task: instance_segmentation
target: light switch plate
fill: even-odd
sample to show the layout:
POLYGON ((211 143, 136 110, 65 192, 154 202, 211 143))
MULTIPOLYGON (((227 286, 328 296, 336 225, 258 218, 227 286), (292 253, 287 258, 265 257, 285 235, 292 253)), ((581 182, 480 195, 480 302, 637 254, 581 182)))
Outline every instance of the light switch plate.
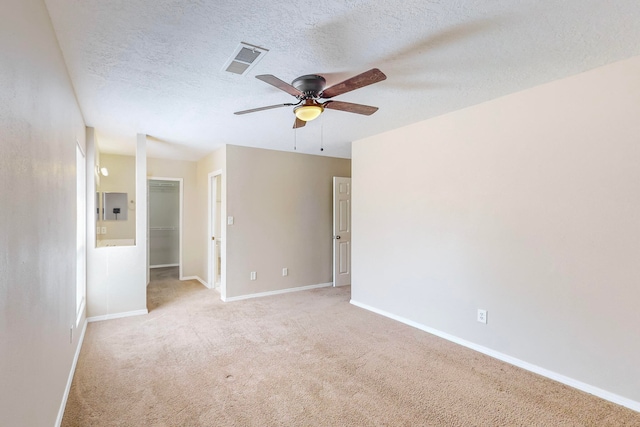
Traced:
POLYGON ((229 225, 233 225, 234 223, 234 217, 232 216, 228 216, 228 219, 227 224, 229 225))

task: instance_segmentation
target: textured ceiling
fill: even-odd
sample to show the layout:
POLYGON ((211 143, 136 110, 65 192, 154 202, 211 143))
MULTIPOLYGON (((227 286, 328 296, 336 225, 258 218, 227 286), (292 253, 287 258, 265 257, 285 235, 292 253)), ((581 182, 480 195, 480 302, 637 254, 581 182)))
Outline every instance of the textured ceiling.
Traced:
POLYGON ((348 0, 303 2, 242 0, 45 0, 87 125, 96 127, 104 152, 133 153, 136 132, 150 134, 149 156, 195 160, 226 143, 291 151, 295 141, 299 152, 320 154, 320 143, 324 143, 324 155, 350 157, 351 141, 439 115, 640 54, 640 1, 636 0, 449 0, 348 0), (376 66, 388 76, 386 81, 339 96, 335 99, 381 107, 372 117, 332 110, 297 131, 292 130, 294 115, 289 107, 236 116, 233 111, 295 101, 291 96, 254 78, 258 74, 273 74, 288 82, 303 74, 317 73, 326 77, 329 86, 376 66), (246 77, 227 73, 221 69, 240 41, 270 49, 246 77))

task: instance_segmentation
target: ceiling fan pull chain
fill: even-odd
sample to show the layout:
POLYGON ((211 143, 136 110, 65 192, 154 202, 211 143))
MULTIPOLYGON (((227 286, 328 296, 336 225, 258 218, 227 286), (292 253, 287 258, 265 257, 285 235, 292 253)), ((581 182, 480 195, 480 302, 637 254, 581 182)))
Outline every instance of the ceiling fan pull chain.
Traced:
POLYGON ((294 128, 294 150, 297 151, 297 128, 294 128))
POLYGON ((321 122, 321 138, 320 151, 322 152, 324 151, 323 144, 324 139, 323 135, 324 125, 324 116, 323 116, 320 118, 321 122))

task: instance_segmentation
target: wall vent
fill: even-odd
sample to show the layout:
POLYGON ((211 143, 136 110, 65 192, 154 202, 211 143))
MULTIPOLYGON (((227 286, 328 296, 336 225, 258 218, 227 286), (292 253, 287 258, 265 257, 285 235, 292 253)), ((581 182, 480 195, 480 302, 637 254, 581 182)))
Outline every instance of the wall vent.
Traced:
POLYGON ((234 74, 245 75, 262 59, 268 51, 268 49, 261 48, 247 43, 241 42, 236 48, 231 56, 223 66, 223 70, 234 74))

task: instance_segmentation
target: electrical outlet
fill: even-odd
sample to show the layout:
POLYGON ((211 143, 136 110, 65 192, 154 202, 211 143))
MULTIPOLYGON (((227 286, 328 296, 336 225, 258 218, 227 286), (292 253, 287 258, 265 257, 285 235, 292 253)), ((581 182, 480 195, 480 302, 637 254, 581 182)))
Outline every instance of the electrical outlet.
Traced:
POLYGON ((101 234, 107 234, 107 227, 101 227, 101 234))
POLYGON ((227 224, 229 225, 233 225, 234 223, 234 217, 232 216, 228 216, 227 220, 227 224))
POLYGON ((257 273, 255 272, 251 272, 250 275, 250 280, 254 281, 257 280, 257 273))
POLYGON ((98 226, 96 228, 96 234, 99 235, 101 234, 101 228, 102 227, 98 226))
POLYGON ((487 324, 487 310, 482 309, 478 309, 477 316, 477 321, 484 324, 487 324))
POLYGON ((288 276, 288 268, 283 268, 282 271, 282 276, 288 276))

